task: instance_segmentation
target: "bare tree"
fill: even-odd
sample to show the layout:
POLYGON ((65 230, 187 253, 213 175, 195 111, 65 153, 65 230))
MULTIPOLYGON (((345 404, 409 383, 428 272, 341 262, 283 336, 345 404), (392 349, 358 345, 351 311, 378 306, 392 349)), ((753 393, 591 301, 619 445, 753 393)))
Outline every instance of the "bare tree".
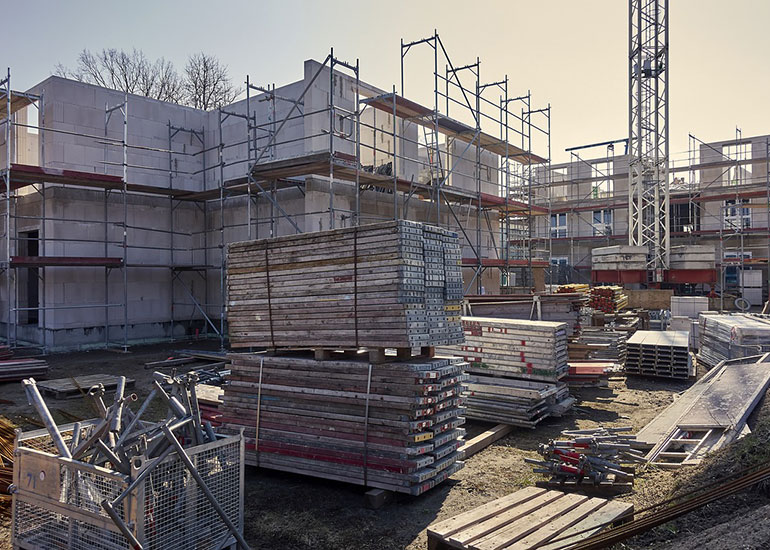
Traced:
POLYGON ((228 67, 213 56, 201 52, 189 56, 185 70, 184 81, 185 99, 187 104, 198 109, 207 110, 218 108, 231 103, 235 100, 242 90, 234 85, 228 76, 228 67))
POLYGON ((55 74, 65 77, 129 93, 182 104, 205 110, 215 109, 233 102, 242 90, 234 85, 228 76, 228 67, 215 57, 201 52, 189 56, 183 75, 179 74, 171 61, 161 58, 151 62, 141 50, 134 49, 130 52, 114 49, 104 49, 95 53, 85 49, 78 55, 76 68, 71 70, 60 63, 55 68, 55 74))
POLYGON ((56 65, 55 71, 57 75, 125 92, 172 102, 180 102, 183 98, 183 86, 182 79, 171 62, 161 58, 152 63, 141 50, 134 49, 130 52, 114 49, 104 49, 96 53, 84 49, 78 56, 76 70, 71 70, 61 64, 56 65))

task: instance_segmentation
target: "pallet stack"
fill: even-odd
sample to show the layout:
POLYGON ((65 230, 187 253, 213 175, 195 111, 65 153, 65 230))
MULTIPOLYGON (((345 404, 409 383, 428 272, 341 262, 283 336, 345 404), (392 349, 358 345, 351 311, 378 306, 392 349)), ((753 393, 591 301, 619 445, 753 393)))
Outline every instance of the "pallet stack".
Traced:
POLYGON ((402 220, 228 245, 229 330, 232 347, 266 347, 270 353, 231 354, 232 371, 224 392, 220 420, 228 430, 246 429, 248 462, 263 467, 417 495, 437 485, 462 467, 463 412, 464 364, 460 359, 433 357, 432 346, 462 343, 463 331, 460 316, 462 296, 461 251, 457 234, 437 227, 402 220), (416 347, 422 355, 411 357, 416 347), (397 348, 395 357, 386 350, 397 348), (313 350, 313 354, 296 351, 313 350))
POLYGON ((220 409, 225 430, 237 432, 242 427, 247 441, 246 464, 417 495, 440 483, 462 467, 463 408, 461 395, 466 377, 463 361, 452 358, 416 358, 372 364, 358 353, 333 353, 329 359, 315 359, 312 354, 297 353, 283 355, 231 354, 232 370, 220 409))
POLYGON ((566 385, 559 380, 567 373, 567 332, 565 323, 474 317, 463 317, 466 343, 459 346, 437 348, 438 353, 458 356, 469 363, 466 370, 469 374, 466 417, 526 427, 534 427, 547 416, 562 416, 574 402, 566 385))
POLYGON ((695 374, 693 364, 689 352, 689 336, 688 332, 672 331, 640 331, 635 332, 627 341, 628 353, 625 368, 627 373, 659 377, 687 379, 695 374))
POLYGON ((356 227, 229 244, 227 257, 228 319, 231 345, 236 348, 262 346, 276 349, 330 347, 418 347, 452 344, 462 342, 462 328, 459 319, 462 295, 461 252, 457 233, 440 228, 402 220, 356 227))
POLYGON ((628 306, 628 298, 623 292, 623 287, 617 286, 598 286, 592 288, 589 303, 590 308, 607 313, 615 313, 628 306))

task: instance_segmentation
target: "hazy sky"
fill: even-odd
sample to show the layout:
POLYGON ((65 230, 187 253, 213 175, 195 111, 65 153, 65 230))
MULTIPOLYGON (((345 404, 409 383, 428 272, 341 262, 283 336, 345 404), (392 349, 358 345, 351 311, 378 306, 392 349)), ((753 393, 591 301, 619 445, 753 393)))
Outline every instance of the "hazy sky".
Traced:
MULTIPOLYGON (((252 82, 284 84, 302 77, 302 61, 309 58, 323 59, 333 45, 337 57, 351 61, 360 58, 362 79, 386 90, 399 81, 399 41, 428 37, 436 27, 456 66, 481 59, 482 81, 493 81, 509 74, 512 95, 532 91, 534 108, 551 102, 553 161, 569 160, 565 147, 627 137, 627 2, 623 0, 468 0, 370 2, 341 0, 215 1, 40 1, 33 3, 11 2, 5 7, 6 28, 1 65, 12 67, 13 88, 24 90, 47 77, 58 62, 73 66, 81 49, 140 48, 151 58, 164 56, 181 68, 190 52, 205 51, 225 61, 237 82, 250 73, 252 82)), ((770 133, 770 30, 770 3, 766 0, 670 0, 670 97, 672 157, 686 157, 688 131, 706 141, 733 138, 737 124, 745 136, 770 133)), ((432 83, 425 78, 432 69, 432 54, 425 47, 407 58, 406 95, 432 106, 432 83)))

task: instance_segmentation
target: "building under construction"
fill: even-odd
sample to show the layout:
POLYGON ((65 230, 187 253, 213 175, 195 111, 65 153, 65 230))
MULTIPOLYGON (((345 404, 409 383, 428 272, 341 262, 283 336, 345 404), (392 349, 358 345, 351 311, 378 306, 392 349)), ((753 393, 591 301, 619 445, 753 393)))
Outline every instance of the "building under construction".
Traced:
MULTIPOLYGON (((321 61, 305 61, 303 79, 284 86, 258 86, 247 76, 244 100, 208 112, 52 76, 24 93, 12 90, 10 69, 2 84, 2 285, 2 329, 10 345, 60 349, 97 345, 126 347, 133 342, 208 336, 226 339, 225 246, 231 242, 402 218, 433 223, 457 230, 462 236, 465 295, 542 290, 549 284, 591 281, 591 249, 629 242, 630 167, 636 164, 627 139, 570 149, 570 162, 550 164, 550 106, 537 104, 505 77, 481 79, 481 61, 456 66, 437 33, 422 40, 401 43, 401 82, 387 91, 359 80, 360 64, 343 61, 333 51, 321 61), (410 89, 410 76, 422 70, 433 75, 434 89, 410 89), (422 48, 435 57, 427 69, 412 61, 413 50, 422 48), (424 105, 411 96, 433 99, 424 105)), ((691 135, 691 152, 685 162, 666 161, 668 186, 659 200, 670 217, 662 231, 668 244, 714 243, 719 259, 713 269, 648 280, 647 273, 618 274, 595 282, 686 287, 743 297, 756 306, 765 298, 770 240, 767 229, 770 213, 767 136, 744 138, 738 134, 735 139, 708 144, 691 135)))
POLYGON ((3 153, 2 323, 10 345, 62 349, 96 345, 128 347, 129 343, 205 335, 226 338, 224 248, 230 242, 404 218, 455 228, 462 234, 466 293, 498 293, 501 285, 532 286, 534 269, 541 287, 548 253, 534 237, 534 217, 547 217, 547 205, 529 206, 539 168, 548 165, 550 108, 535 108, 529 94, 514 95, 504 74, 492 83, 480 80, 480 61, 462 67, 454 65, 437 33, 426 39, 402 44, 401 93, 379 89, 360 80, 358 63, 344 62, 332 52, 322 61, 305 61, 303 79, 285 86, 257 86, 247 76, 245 100, 207 112, 52 76, 26 92, 13 91, 10 71, 2 83, 4 132, 3 153), (434 99, 428 106, 407 99, 402 90, 408 85, 412 48, 432 49, 435 89, 420 94, 434 99), (545 150, 533 152, 533 133, 545 150))

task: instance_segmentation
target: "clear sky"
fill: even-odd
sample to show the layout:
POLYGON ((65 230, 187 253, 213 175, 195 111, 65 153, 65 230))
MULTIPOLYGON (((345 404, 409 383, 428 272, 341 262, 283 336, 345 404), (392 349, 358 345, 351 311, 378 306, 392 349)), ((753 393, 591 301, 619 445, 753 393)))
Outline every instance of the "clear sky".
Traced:
MULTIPOLYGON (((181 69, 189 52, 204 51, 215 55, 228 65, 235 80, 242 81, 248 73, 253 82, 284 84, 302 77, 302 61, 309 58, 323 59, 333 45, 337 57, 351 61, 360 58, 362 80, 388 90, 399 81, 399 41, 428 37, 436 27, 456 66, 481 59, 482 80, 495 81, 509 74, 512 94, 532 92, 534 107, 552 103, 553 161, 569 160, 563 148, 627 136, 627 2, 623 0, 408 0, 377 2, 341 0, 271 0, 216 2, 197 0, 68 1, 40 0, 34 3, 8 2, 4 9, 5 35, 0 65, 12 67, 13 88, 26 89, 48 76, 58 62, 73 66, 80 49, 141 48, 150 58, 167 57, 181 69)), ((670 103, 672 157, 686 157, 688 131, 704 140, 730 139, 739 125, 745 136, 770 133, 770 2, 766 0, 670 0, 670 103)), ((432 105, 427 51, 408 57, 406 95, 432 105)))

